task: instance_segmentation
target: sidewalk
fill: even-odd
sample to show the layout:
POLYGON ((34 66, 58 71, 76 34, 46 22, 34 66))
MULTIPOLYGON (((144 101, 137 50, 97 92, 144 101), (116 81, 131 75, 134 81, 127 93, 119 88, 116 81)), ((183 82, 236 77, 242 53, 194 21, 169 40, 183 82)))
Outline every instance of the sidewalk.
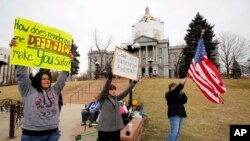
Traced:
MULTIPOLYGON (((61 136, 59 141, 72 141, 73 138, 74 140, 74 130, 72 133, 72 131, 75 127, 79 127, 81 123, 81 110, 83 105, 81 104, 67 104, 62 107, 62 111, 61 111, 59 128, 61 131, 61 136)), ((0 141, 20 141, 21 135, 21 127, 15 131, 15 136, 17 136, 13 139, 8 139, 9 135, 9 113, 2 113, 0 117, 0 141)))
POLYGON ((59 128, 61 131, 61 136, 59 141, 70 141, 75 138, 72 135, 72 129, 81 124, 81 109, 83 108, 83 104, 67 104, 63 106, 62 109, 60 117, 60 123, 59 128))

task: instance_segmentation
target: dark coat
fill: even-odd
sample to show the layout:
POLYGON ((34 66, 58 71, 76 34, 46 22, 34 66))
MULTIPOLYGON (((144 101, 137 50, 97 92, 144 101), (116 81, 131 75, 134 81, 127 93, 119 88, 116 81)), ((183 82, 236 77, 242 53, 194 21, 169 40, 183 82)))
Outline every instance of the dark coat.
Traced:
POLYGON ((117 131, 123 128, 124 126, 121 115, 120 116, 119 110, 120 106, 118 102, 119 101, 126 97, 128 93, 132 90, 135 85, 136 84, 131 83, 128 88, 119 94, 113 97, 109 96, 109 87, 111 83, 112 79, 110 78, 108 78, 104 86, 102 91, 99 96, 99 100, 101 104, 101 110, 99 119, 98 128, 97 126, 98 131, 110 132, 111 131, 117 131))
POLYGON ((188 98, 187 97, 185 94, 186 93, 181 92, 181 91, 183 88, 184 87, 183 84, 179 84, 174 90, 170 91, 169 91, 165 94, 165 98, 167 102, 168 108, 168 117, 174 116, 179 115, 177 116, 185 117, 187 116, 186 113, 184 105, 187 101, 188 98))

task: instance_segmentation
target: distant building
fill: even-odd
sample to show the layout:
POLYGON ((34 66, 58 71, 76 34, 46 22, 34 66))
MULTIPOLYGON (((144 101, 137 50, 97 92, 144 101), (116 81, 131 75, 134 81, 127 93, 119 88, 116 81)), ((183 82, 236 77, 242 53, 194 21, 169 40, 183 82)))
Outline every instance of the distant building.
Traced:
MULTIPOLYGON (((143 16, 135 25, 132 25, 132 43, 123 43, 124 46, 139 44, 139 49, 137 53, 135 53, 139 58, 140 62, 139 69, 139 76, 150 76, 150 74, 153 76, 165 77, 174 78, 178 67, 178 61, 182 50, 185 46, 169 46, 169 40, 164 38, 164 22, 159 20, 151 15, 149 12, 149 8, 147 7, 143 16)), ((101 56, 98 51, 90 51, 88 54, 88 71, 92 79, 96 68, 96 64, 95 66, 96 61, 100 62, 101 56)), ((111 57, 113 53, 108 51, 106 56, 104 56, 105 60, 103 63, 111 57)))
POLYGON ((13 84, 15 83, 15 79, 14 66, 10 64, 10 50, 11 49, 7 48, 0 47, 0 86, 3 85, 8 85, 13 84))
POLYGON ((9 51, 10 53, 9 49, 0 47, 0 65, 6 65, 8 61, 9 51))
POLYGON ((105 66, 106 62, 108 62, 112 59, 113 53, 114 52, 108 52, 103 50, 99 51, 97 50, 93 51, 91 50, 88 54, 88 72, 87 72, 90 78, 91 79, 95 79, 95 74, 98 69, 99 73, 101 73, 101 71, 100 69, 104 69, 102 68, 100 68, 105 66), (104 57, 101 57, 102 56, 104 57))

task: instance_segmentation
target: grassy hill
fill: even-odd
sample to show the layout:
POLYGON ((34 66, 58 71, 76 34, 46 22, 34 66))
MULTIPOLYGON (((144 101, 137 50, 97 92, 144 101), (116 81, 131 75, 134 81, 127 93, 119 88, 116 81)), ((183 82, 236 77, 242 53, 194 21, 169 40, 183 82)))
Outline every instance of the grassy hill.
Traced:
MULTIPOLYGON (((223 95, 225 104, 221 105, 215 104, 207 100, 204 95, 200 92, 192 80, 188 79, 187 83, 184 89, 188 97, 188 103, 185 105, 188 117, 184 121, 180 141, 229 141, 229 124, 250 124, 250 79, 240 79, 224 80, 227 90, 227 92, 223 95)), ((164 141, 169 129, 169 122, 167 117, 167 113, 165 97, 165 93, 168 89, 168 84, 172 82, 181 82, 177 79, 144 79, 139 81, 134 92, 134 98, 138 99, 140 104, 142 102, 148 114, 148 117, 146 121, 145 127, 142 134, 142 141, 164 141)), ((17 86, 9 86, 7 87, 0 87, 1 92, 0 95, 0 99, 6 98, 21 99, 18 93, 17 86)), ((91 81, 84 81, 80 82, 68 82, 63 90, 73 90, 78 87, 85 84, 93 82, 91 81)))
MULTIPOLYGON (((215 104, 207 100, 192 81, 191 79, 188 79, 187 83, 184 89, 188 97, 188 103, 185 105, 188 117, 184 120, 180 141, 213 141, 217 140, 222 141, 229 141, 229 124, 250 124, 250 79, 240 79, 224 80, 227 90, 223 97, 225 101, 224 105, 215 104)), ((148 114, 148 118, 145 125, 142 136, 142 141, 164 141, 169 130, 169 122, 167 116, 167 108, 165 98, 165 93, 168 89, 168 84, 172 82, 180 83, 180 80, 174 79, 143 79, 137 86, 136 90, 134 93, 134 97, 138 99, 144 106, 148 114)))
MULTIPOLYGON (((18 91, 17 85, 12 85, 14 86, 10 86, 0 87, 0 92, 1 90, 0 96, 0 100, 2 99, 11 98, 9 99, 20 100, 21 98, 21 97, 18 91)), ((77 88, 83 85, 86 85, 94 81, 76 81, 74 82, 67 82, 64 88, 64 90, 71 91, 72 89, 72 91, 77 88)))

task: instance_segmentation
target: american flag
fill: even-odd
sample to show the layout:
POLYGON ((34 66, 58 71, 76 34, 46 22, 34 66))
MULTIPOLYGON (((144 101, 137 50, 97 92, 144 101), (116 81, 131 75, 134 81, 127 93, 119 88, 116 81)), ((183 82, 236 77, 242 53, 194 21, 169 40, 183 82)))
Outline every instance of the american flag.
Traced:
POLYGON ((216 67, 212 62, 208 60, 207 55, 204 44, 203 39, 200 39, 196 48, 195 54, 190 65, 188 72, 188 77, 192 79, 196 84, 204 95, 211 101, 218 104, 223 104, 224 102, 223 98, 220 95, 226 91, 226 89, 223 83, 220 75, 217 68, 216 67))

